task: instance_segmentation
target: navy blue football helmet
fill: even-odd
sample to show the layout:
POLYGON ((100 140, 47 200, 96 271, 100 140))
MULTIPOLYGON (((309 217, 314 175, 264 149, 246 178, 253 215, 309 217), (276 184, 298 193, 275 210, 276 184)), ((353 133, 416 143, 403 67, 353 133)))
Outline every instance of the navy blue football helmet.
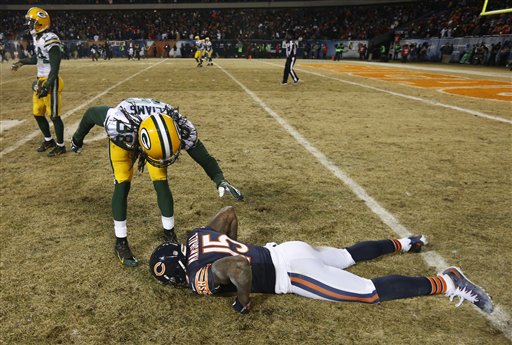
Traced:
POLYGON ((171 283, 176 286, 187 286, 186 273, 186 246, 172 242, 167 242, 158 246, 153 252, 149 261, 149 267, 152 275, 159 281, 165 284, 171 283))

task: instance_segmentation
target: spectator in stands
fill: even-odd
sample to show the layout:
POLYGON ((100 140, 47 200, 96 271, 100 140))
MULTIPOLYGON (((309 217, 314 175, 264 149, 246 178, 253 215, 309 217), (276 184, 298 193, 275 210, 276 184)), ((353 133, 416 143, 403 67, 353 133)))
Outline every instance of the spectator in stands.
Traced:
POLYGON ((401 52, 401 61, 404 63, 406 63, 409 57, 410 52, 410 48, 408 44, 404 44, 402 47, 401 52))

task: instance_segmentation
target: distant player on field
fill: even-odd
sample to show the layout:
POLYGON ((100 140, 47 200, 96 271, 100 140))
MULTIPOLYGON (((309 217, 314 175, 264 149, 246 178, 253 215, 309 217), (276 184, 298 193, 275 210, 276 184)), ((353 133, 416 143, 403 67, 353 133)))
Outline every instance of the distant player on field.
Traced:
POLYGON ((207 65, 208 66, 213 66, 212 58, 213 50, 212 43, 209 38, 208 36, 207 38, 206 36, 204 45, 205 49, 205 58, 208 60, 207 65))
POLYGON ((203 58, 204 52, 204 44, 203 40, 201 40, 199 36, 195 36, 195 41, 194 45, 196 50, 194 56, 195 59, 197 63, 197 67, 202 67, 203 58))
POLYGON ((187 244, 165 243, 157 247, 151 256, 149 261, 150 271, 157 280, 177 286, 187 286, 200 295, 210 295, 225 292, 236 292, 237 296, 232 306, 237 313, 246 314, 250 311, 250 292, 283 294, 291 293, 310 298, 338 302, 356 302, 374 304, 391 300, 445 293, 449 298, 460 297, 459 306, 465 299, 487 313, 493 312, 492 299, 479 287, 468 280, 458 268, 450 267, 439 274, 415 277, 394 275, 389 275, 371 279, 361 277, 344 270, 356 263, 377 258, 383 255, 399 252, 419 252, 426 243, 426 239, 422 234, 398 239, 360 242, 346 248, 322 247, 314 247, 302 241, 285 242, 280 244, 267 243, 264 247, 237 242, 238 219, 233 207, 229 206, 220 210, 205 227, 197 228, 187 234, 187 244))
POLYGON ((60 64, 61 60, 61 42, 58 36, 52 32, 48 31, 50 27, 50 17, 46 11, 40 8, 32 7, 28 11, 25 17, 29 27, 29 31, 33 38, 35 50, 35 54, 29 58, 22 59, 12 65, 11 69, 15 71, 24 65, 37 65, 37 80, 34 84, 33 89, 33 114, 44 137, 44 141, 37 149, 38 152, 43 152, 51 148, 53 149, 48 153, 49 157, 57 156, 66 152, 63 135, 64 135, 64 125, 60 116, 61 102, 61 94, 64 84, 59 75, 60 64), (49 115, 55 127, 56 142, 52 137, 47 119, 44 115, 49 115))
POLYGON ((141 172, 146 165, 156 193, 158 205, 160 209, 163 229, 163 236, 166 241, 178 241, 174 229, 174 203, 168 180, 168 167, 175 162, 183 148, 198 163, 217 186, 220 198, 227 192, 238 200, 243 200, 242 193, 225 180, 223 173, 216 160, 207 150, 199 139, 194 125, 176 109, 170 105, 153 99, 143 98, 130 98, 124 100, 115 107, 97 106, 88 108, 71 140, 72 151, 79 153, 82 148, 84 138, 95 125, 104 127, 110 140, 109 145, 109 157, 114 177, 114 190, 112 198, 112 208, 116 240, 115 251, 122 264, 129 266, 136 266, 138 261, 133 255, 129 247, 127 237, 127 201, 134 172, 134 163, 139 160, 138 167, 141 172))

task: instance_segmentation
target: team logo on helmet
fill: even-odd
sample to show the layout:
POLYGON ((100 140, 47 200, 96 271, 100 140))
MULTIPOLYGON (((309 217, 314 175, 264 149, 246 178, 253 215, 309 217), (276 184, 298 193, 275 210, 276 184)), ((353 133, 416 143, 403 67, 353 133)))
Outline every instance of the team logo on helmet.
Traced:
POLYGON ((154 266, 153 269, 155 276, 159 277, 164 275, 165 274, 165 270, 166 268, 165 263, 161 262, 157 262, 154 266))
POLYGON ((39 17, 44 19, 48 17, 46 13, 41 11, 39 11, 35 14, 37 14, 38 17, 39 15, 39 17))
POLYGON ((142 146, 147 150, 150 150, 151 148, 151 140, 146 128, 142 128, 141 131, 140 137, 142 146))

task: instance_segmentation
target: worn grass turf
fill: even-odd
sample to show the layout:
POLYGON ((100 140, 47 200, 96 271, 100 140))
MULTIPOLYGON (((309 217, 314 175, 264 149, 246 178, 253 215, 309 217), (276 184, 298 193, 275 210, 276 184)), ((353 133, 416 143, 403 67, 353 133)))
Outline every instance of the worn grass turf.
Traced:
MULTIPOLYGON (((376 305, 322 302, 291 295, 253 295, 253 313, 240 317, 231 310, 232 297, 206 298, 158 284, 149 274, 146 260, 160 241, 161 224, 155 194, 147 173, 135 175, 129 199, 128 225, 131 247, 142 263, 136 268, 122 267, 113 252, 114 237, 110 205, 113 184, 105 139, 86 142, 82 155, 70 153, 52 160, 34 150, 41 140, 39 133, 26 142, 22 140, 38 129, 31 115, 31 76, 36 75, 34 66, 24 66, 14 75, 5 63, 1 67, 1 120, 26 120, 0 135, 1 165, 1 245, 0 343, 11 344, 326 344, 506 344, 510 341, 468 303, 457 309, 443 296, 394 301, 376 305)), ((310 67, 298 72, 303 84, 280 86, 283 61, 221 60, 217 62, 358 183, 412 233, 425 233, 430 239, 430 246, 450 264, 460 266, 472 280, 482 285, 509 314, 512 309, 510 240, 512 193, 511 125, 403 98, 319 76, 320 74, 467 108, 510 119, 510 103, 457 96, 310 67)), ((259 244, 299 239, 317 245, 347 246, 364 239, 392 238, 396 236, 360 199, 288 134, 270 115, 217 66, 198 69, 192 60, 96 61, 62 62, 64 120, 67 142, 87 106, 75 109, 84 103, 113 106, 126 97, 152 97, 176 105, 198 128, 200 139, 218 160, 227 178, 246 194, 246 202, 238 203, 228 197, 219 200, 214 185, 185 152, 170 169, 170 182, 174 197, 177 234, 183 240, 187 230, 204 225, 222 205, 236 205, 240 221, 239 240, 259 244), (91 102, 94 97, 121 81, 125 81, 91 102)), ((369 278, 389 274, 419 275, 436 273, 434 268, 427 266, 420 255, 407 254, 390 256, 355 266, 350 271, 369 278)), ((101 137, 102 129, 96 127, 86 139, 101 137)))

